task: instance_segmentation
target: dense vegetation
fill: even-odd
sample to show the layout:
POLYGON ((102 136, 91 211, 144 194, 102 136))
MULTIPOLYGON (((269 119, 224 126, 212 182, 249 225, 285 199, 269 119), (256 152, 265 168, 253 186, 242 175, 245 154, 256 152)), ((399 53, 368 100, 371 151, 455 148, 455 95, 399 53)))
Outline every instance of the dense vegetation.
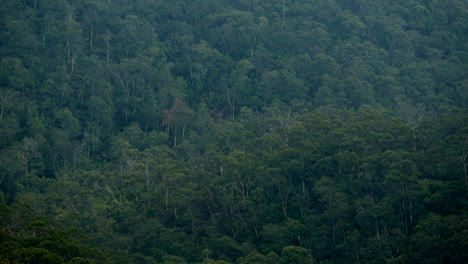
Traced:
POLYGON ((463 0, 129 0, 1 0, 0 9, 0 263, 236 263, 240 264, 341 263, 461 263, 468 258, 468 46, 468 3, 463 0))

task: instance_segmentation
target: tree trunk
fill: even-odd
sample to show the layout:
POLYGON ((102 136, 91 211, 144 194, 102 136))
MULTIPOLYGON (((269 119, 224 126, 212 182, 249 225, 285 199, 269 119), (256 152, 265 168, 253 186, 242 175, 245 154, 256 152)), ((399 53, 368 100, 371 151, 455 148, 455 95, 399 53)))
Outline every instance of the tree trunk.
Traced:
POLYGON ((107 42, 106 57, 106 64, 109 64, 110 50, 110 44, 108 40, 107 42))
POLYGON ((90 49, 94 48, 93 47, 93 26, 94 26, 92 23, 90 30, 90 49))
POLYGON ((72 55, 71 62, 71 74, 69 75, 73 75, 75 69, 75 65, 78 51, 74 51, 72 55))
POLYGON ((282 198, 280 199, 282 199, 281 203, 282 201, 282 208, 284 217, 287 218, 287 205, 284 199, 282 198))
POLYGON ((168 209, 168 205, 169 191, 168 187, 166 187, 165 203, 166 211, 168 209))
POLYGON ((148 193, 150 190, 150 177, 149 173, 148 166, 149 165, 145 164, 145 170, 146 182, 146 186, 148 193))

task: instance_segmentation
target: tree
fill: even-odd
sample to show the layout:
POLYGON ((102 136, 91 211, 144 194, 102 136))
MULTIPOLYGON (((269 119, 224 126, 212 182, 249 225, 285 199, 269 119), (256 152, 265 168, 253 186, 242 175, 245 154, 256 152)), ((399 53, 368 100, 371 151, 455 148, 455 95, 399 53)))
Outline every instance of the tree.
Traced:
POLYGON ((180 99, 176 98, 173 105, 170 110, 165 110, 164 113, 165 115, 163 119, 163 123, 166 127, 166 134, 172 136, 173 140, 173 145, 176 146, 177 144, 177 137, 181 132, 182 140, 185 136, 186 129, 190 122, 192 113, 191 109, 186 106, 180 99))
POLYGON ((315 259, 310 255, 308 251, 304 248, 296 246, 288 246, 284 248, 283 249, 281 255, 284 264, 297 264, 301 263, 308 264, 313 264, 315 263, 315 259))

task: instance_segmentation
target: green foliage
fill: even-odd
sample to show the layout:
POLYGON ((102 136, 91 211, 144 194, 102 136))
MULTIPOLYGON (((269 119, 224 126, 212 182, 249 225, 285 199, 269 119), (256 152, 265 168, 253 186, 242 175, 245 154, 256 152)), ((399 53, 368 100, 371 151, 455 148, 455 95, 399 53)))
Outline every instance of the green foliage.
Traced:
POLYGON ((287 264, 300 263, 309 264, 313 264, 316 262, 315 261, 310 255, 306 249, 301 247, 295 246, 288 246, 283 249, 281 254, 282 260, 283 258, 283 263, 287 264))
POLYGON ((0 263, 384 263, 460 263, 467 258, 466 214, 468 205, 467 136, 468 67, 467 2, 462 0, 432 1, 373 1, 355 0, 277 1, 173 0, 135 1, 3 0, 0 11, 0 263))

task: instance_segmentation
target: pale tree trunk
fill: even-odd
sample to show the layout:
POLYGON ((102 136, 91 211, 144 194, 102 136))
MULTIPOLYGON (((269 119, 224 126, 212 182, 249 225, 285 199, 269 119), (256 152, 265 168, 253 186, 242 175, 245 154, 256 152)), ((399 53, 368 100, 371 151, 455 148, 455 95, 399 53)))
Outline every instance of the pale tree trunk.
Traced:
POLYGON ((106 57, 106 64, 109 64, 110 50, 110 44, 108 40, 107 42, 106 57))
POLYGON ((287 205, 285 199, 282 198, 284 197, 281 198, 282 206, 283 214, 286 219, 287 217, 287 205))
POLYGON ((146 186, 148 193, 150 190, 150 177, 149 173, 148 164, 145 164, 145 170, 146 182, 146 186))
POLYGON ((94 25, 92 23, 90 30, 90 49, 94 48, 93 47, 93 29, 94 25))
POLYGON ((282 27, 281 31, 284 31, 285 24, 286 14, 285 0, 282 0, 282 27))
POLYGON ((303 153, 301 153, 301 157, 302 169, 301 173, 302 189, 303 194, 304 200, 306 196, 305 183, 304 175, 305 171, 305 161, 303 153))
POLYGON ((189 213, 191 220, 191 225, 193 234, 194 233, 196 233, 195 223, 194 218, 192 211, 191 206, 189 206, 189 213))
POLYGON ((468 169, 466 161, 468 154, 468 152, 465 152, 462 156, 463 163, 464 169, 464 179, 465 187, 468 188, 468 169))
POLYGON ((381 243, 380 232, 378 223, 376 219, 374 219, 375 223, 376 231, 376 237, 378 242, 378 246, 379 254, 381 254, 381 243))
POLYGON ((71 75, 73 75, 75 69, 75 65, 78 51, 74 51, 72 55, 71 62, 71 75))

